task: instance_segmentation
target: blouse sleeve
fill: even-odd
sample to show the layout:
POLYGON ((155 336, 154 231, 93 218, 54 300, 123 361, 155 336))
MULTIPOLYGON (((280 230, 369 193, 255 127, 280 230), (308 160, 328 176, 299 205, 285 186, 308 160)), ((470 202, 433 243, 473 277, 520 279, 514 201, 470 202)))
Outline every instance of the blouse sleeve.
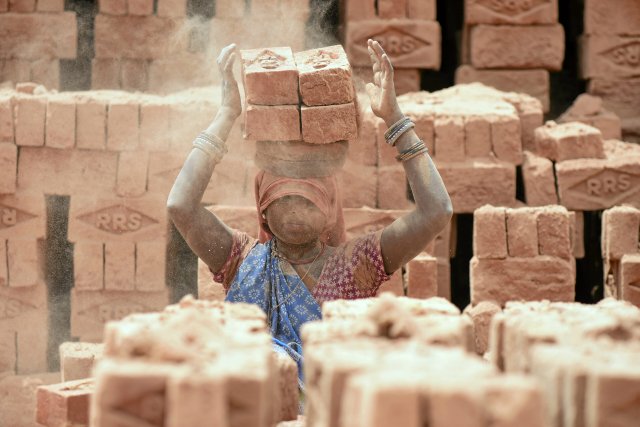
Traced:
POLYGON ((380 245, 382 230, 355 238, 348 242, 343 246, 344 250, 343 256, 352 274, 354 284, 360 297, 375 295, 381 284, 390 279, 390 276, 386 274, 380 245))
POLYGON ((233 241, 231 250, 227 259, 221 269, 217 272, 212 271, 214 280, 219 283, 222 283, 225 291, 227 293, 239 267, 249 252, 256 244, 258 240, 245 233, 237 230, 233 230, 233 241))

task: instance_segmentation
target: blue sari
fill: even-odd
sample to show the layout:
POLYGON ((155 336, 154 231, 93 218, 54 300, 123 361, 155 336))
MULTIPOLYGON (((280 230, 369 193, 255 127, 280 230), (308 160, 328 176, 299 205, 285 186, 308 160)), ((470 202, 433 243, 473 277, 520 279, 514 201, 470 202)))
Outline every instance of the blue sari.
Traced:
POLYGON ((280 261, 272 252, 273 239, 263 244, 257 243, 250 251, 239 267, 227 294, 225 301, 251 303, 259 306, 267 315, 275 351, 288 354, 298 365, 299 386, 303 391, 303 368, 302 345, 300 329, 303 324, 309 321, 321 319, 321 310, 320 306, 297 274, 291 275, 285 275, 280 266, 280 261))

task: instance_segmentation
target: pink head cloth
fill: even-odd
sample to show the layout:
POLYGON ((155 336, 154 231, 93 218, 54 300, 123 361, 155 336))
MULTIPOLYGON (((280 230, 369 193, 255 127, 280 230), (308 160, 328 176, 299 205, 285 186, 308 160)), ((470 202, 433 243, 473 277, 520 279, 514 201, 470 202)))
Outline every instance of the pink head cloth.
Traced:
POLYGON ((265 219, 262 215, 268 206, 277 199, 289 195, 298 195, 306 198, 317 206, 327 219, 327 224, 320 237, 321 241, 331 246, 336 246, 344 242, 346 238, 342 208, 342 203, 336 179, 335 177, 298 179, 276 176, 262 170, 255 177, 255 194, 260 228, 259 241, 263 243, 273 237, 269 230, 265 219))

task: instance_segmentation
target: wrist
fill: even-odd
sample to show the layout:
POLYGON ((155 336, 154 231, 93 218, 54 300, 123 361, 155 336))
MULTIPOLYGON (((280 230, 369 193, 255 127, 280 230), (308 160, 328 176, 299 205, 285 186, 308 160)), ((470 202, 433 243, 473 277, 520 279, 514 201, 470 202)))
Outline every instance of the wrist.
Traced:
POLYGON ((239 112, 235 109, 228 106, 221 106, 217 113, 217 116, 221 118, 235 121, 235 119, 239 117, 241 113, 241 109, 239 112))
POLYGON ((397 108, 390 114, 384 116, 386 117, 382 117, 383 120, 387 126, 387 127, 391 127, 392 125, 396 123, 403 118, 404 118, 404 114, 402 112, 399 108, 397 108))

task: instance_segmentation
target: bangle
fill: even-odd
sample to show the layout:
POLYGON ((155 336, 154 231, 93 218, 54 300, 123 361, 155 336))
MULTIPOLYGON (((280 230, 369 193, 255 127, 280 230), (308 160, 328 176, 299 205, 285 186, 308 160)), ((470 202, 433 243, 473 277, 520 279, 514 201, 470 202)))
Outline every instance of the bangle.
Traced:
POLYGON ((408 120, 404 125, 391 134, 389 138, 387 139, 387 143, 391 145, 391 146, 395 146, 396 143, 399 138, 407 131, 415 127, 415 124, 410 120, 408 120))
POLYGON ((388 140, 391 134, 402 126, 406 121, 410 121, 410 119, 409 118, 405 116, 389 127, 387 131, 386 131, 384 135, 386 140, 388 140))
POLYGON ((407 149, 403 151, 395 157, 397 161, 402 162, 409 160, 419 155, 424 153, 428 153, 428 149, 422 140, 419 141, 407 149))
POLYGON ((218 163, 227 152, 228 150, 226 144, 218 137, 214 135, 210 135, 203 132, 196 137, 193 143, 193 147, 205 152, 210 158, 213 163, 218 163))

